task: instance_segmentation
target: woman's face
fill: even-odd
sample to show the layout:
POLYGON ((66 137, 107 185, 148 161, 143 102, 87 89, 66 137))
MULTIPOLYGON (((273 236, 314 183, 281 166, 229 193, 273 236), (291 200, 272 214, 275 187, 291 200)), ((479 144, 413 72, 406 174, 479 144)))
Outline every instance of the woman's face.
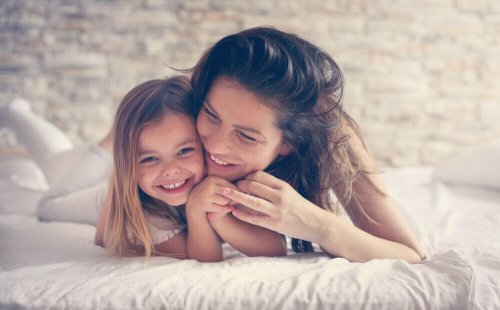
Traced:
POLYGON ((282 133, 276 126, 276 116, 274 111, 262 103, 260 99, 231 79, 223 77, 218 77, 211 86, 197 119, 197 129, 204 146, 207 165, 207 174, 221 177, 229 181, 233 181, 244 178, 247 174, 259 170, 263 170, 280 155, 286 155, 290 148, 283 141, 282 133))

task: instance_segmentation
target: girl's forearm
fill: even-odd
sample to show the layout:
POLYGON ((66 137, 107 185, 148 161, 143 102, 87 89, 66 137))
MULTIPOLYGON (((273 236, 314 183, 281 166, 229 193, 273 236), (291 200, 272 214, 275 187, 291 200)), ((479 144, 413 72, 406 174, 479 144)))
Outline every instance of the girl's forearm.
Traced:
POLYGON ((256 226, 239 220, 230 214, 226 215, 211 222, 212 226, 219 236, 237 250, 248 256, 284 256, 287 252, 285 237, 278 233, 262 227, 256 226))
POLYGON ((187 215, 188 229, 186 249, 187 255, 188 258, 197 260, 201 262, 213 262, 222 261, 223 257, 221 242, 217 234, 211 226, 206 216, 206 213, 192 213, 188 212, 187 215))

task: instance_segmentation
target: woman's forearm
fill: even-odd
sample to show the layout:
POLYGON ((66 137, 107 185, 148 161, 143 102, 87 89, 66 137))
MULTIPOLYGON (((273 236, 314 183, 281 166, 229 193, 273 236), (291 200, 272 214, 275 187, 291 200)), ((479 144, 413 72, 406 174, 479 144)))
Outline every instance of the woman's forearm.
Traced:
POLYGON ((239 220, 230 214, 226 215, 211 222, 212 226, 223 240, 230 244, 235 249, 248 256, 284 256, 287 252, 285 237, 278 233, 265 228, 253 225, 239 220))
POLYGON ((315 242, 325 251, 334 256, 343 257, 354 262, 364 262, 373 259, 402 259, 410 263, 416 263, 421 261, 422 259, 416 251, 407 246, 400 243, 377 237, 362 230, 334 214, 320 209, 316 214, 316 220, 319 224, 316 229, 311 241, 315 242))

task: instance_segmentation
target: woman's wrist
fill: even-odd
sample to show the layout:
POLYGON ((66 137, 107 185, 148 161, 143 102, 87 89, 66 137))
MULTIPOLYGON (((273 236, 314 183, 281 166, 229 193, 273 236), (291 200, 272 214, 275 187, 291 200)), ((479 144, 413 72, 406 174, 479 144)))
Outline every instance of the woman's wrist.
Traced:
POLYGON ((309 240, 310 241, 317 244, 321 246, 325 241, 330 238, 333 233, 332 229, 332 225, 334 214, 318 207, 314 205, 314 209, 311 212, 311 221, 309 229, 311 233, 309 240))
POLYGON ((343 220, 338 215, 320 208, 316 207, 312 216, 314 219, 311 224, 311 231, 312 233, 310 241, 320 246, 320 247, 331 255, 340 256, 343 251, 344 246, 342 245, 343 239, 340 237, 344 235, 341 231, 349 224, 343 220))

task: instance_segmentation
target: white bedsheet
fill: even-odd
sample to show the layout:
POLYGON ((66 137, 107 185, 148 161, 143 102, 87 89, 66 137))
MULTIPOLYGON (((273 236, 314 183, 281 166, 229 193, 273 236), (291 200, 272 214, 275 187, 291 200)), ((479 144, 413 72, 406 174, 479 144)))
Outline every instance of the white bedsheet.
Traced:
POLYGON ((364 264, 350 262, 341 258, 331 258, 321 253, 291 255, 280 258, 251 258, 243 256, 228 247, 224 248, 226 260, 220 263, 201 263, 191 260, 179 260, 163 257, 145 258, 118 258, 93 244, 94 227, 82 224, 39 222, 33 214, 36 191, 25 189, 27 196, 22 196, 22 191, 0 182, 0 299, 0 308, 109 309, 370 309, 494 309, 500 307, 500 192, 478 188, 451 187, 431 182, 431 168, 420 167, 391 170, 384 175, 391 193, 404 211, 431 257, 420 264, 410 265, 400 260, 373 260, 364 264))

